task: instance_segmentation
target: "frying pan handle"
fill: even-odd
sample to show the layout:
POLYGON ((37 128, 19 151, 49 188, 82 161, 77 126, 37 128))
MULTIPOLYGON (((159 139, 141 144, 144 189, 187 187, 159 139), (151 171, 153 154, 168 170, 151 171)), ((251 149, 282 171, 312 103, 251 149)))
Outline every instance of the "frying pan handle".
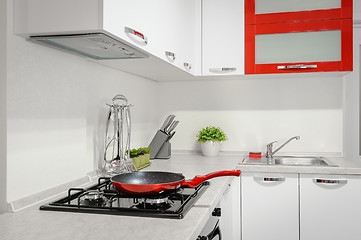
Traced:
POLYGON ((240 170, 235 170, 237 171, 223 171, 215 172, 202 176, 196 176, 191 180, 187 180, 181 183, 182 187, 184 187, 193 188, 197 186, 201 183, 209 179, 217 177, 226 176, 240 176, 240 170))

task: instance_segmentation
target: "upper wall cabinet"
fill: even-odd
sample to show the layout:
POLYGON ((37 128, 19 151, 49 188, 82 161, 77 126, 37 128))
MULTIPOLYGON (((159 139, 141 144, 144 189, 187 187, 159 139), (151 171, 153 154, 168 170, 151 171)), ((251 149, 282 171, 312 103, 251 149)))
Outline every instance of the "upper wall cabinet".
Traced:
POLYGON ((246 58, 245 69, 246 74, 286 73, 297 72, 319 72, 342 71, 352 71, 353 67, 352 20, 352 0, 318 0, 320 1, 306 0, 301 1, 297 0, 246 0, 245 5, 246 40, 245 47, 245 56, 246 58))
POLYGON ((202 3, 202 76, 219 75, 244 75, 244 0, 226 0, 222 1, 218 0, 203 0, 202 3))
MULTIPOLYGON (((27 37, 31 37, 39 42, 87 56, 96 59, 102 59, 101 63, 107 64, 110 58, 109 64, 113 67, 117 64, 127 66, 127 70, 135 69, 135 74, 144 75, 141 68, 148 68, 153 76, 162 75, 162 68, 164 63, 177 68, 186 73, 194 74, 200 71, 200 59, 196 55, 196 44, 200 39, 200 24, 194 24, 200 21, 200 0, 155 0, 151 1, 143 0, 79 0, 75 1, 69 0, 15 0, 14 8, 15 24, 15 33, 27 37), (147 57, 155 60, 145 60, 137 62, 132 58, 141 58, 147 57)), ((172 69, 163 69, 172 75, 172 69)))

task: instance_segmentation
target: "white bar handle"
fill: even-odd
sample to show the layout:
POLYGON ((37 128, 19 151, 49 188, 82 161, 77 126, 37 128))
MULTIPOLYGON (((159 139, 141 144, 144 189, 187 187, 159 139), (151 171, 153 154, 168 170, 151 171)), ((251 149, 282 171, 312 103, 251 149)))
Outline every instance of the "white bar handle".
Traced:
POLYGON ((220 68, 210 68, 209 71, 215 73, 224 73, 236 71, 236 68, 232 67, 224 67, 220 68))
POLYGON ((282 65, 277 67, 277 69, 281 70, 296 69, 313 69, 317 68, 317 65, 306 65, 301 64, 297 65, 282 65))
POLYGON ((192 65, 188 63, 184 63, 184 67, 188 70, 189 70, 193 67, 190 66, 192 65))
POLYGON ((126 33, 129 33, 134 35, 144 40, 145 44, 147 44, 148 40, 146 36, 140 32, 137 31, 131 28, 127 27, 124 28, 124 29, 126 33))
POLYGON ((176 56, 175 58, 175 53, 169 51, 165 51, 165 55, 168 57, 169 57, 173 60, 175 60, 176 56))
POLYGON ((347 180, 345 179, 340 180, 336 179, 328 179, 317 178, 313 179, 313 182, 317 184, 334 185, 343 185, 347 184, 347 180))
POLYGON ((285 178, 283 177, 259 177, 255 176, 254 179, 255 181, 260 182, 284 182, 285 180, 285 178))

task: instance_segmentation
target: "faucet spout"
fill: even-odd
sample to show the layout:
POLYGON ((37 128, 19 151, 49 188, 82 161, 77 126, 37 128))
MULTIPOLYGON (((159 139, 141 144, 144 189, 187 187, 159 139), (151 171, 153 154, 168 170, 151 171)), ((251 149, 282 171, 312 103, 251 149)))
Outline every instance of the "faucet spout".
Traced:
POLYGON ((294 137, 293 137, 288 140, 283 144, 275 150, 273 151, 272 152, 273 144, 276 142, 273 142, 267 145, 267 152, 266 157, 268 158, 272 158, 274 154, 284 147, 286 145, 291 141, 295 139, 298 140, 300 139, 300 136, 296 136, 294 137))

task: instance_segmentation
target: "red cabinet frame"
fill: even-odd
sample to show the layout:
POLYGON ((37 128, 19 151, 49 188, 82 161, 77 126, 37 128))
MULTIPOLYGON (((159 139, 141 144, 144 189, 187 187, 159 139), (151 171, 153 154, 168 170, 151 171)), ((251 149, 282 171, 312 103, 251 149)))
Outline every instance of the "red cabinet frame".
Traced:
POLYGON ((353 71, 353 37, 352 4, 352 0, 341 0, 342 7, 338 9, 318 10, 293 12, 289 12, 262 14, 255 14, 255 0, 245 0, 245 74, 257 74, 280 73, 315 72, 344 71, 353 71), (261 34, 270 34, 300 32, 321 31, 326 31, 328 30, 341 30, 341 61, 310 62, 259 64, 255 64, 255 36, 261 34), (317 65, 317 68, 303 69, 277 69, 281 65, 317 65))
POLYGON ((262 14, 255 14, 255 0, 245 0, 245 25, 252 24, 279 23, 285 22, 300 21, 320 20, 335 19, 341 19, 352 18, 353 14, 353 4, 352 0, 341 0, 341 8, 334 9, 314 10, 307 11, 289 12, 272 13, 262 14))
POLYGON ((308 72, 352 71, 353 67, 353 59, 352 31, 353 23, 352 19, 340 19, 338 20, 325 20, 319 21, 297 22, 273 24, 247 25, 245 27, 246 34, 245 45, 245 73, 248 74, 273 73, 308 72), (259 64, 255 64, 255 36, 259 34, 265 34, 288 33, 297 32, 320 31, 325 31, 327 30, 341 30, 341 61, 310 62, 286 63, 259 64), (317 65, 317 68, 309 69, 277 69, 281 65, 317 65))

